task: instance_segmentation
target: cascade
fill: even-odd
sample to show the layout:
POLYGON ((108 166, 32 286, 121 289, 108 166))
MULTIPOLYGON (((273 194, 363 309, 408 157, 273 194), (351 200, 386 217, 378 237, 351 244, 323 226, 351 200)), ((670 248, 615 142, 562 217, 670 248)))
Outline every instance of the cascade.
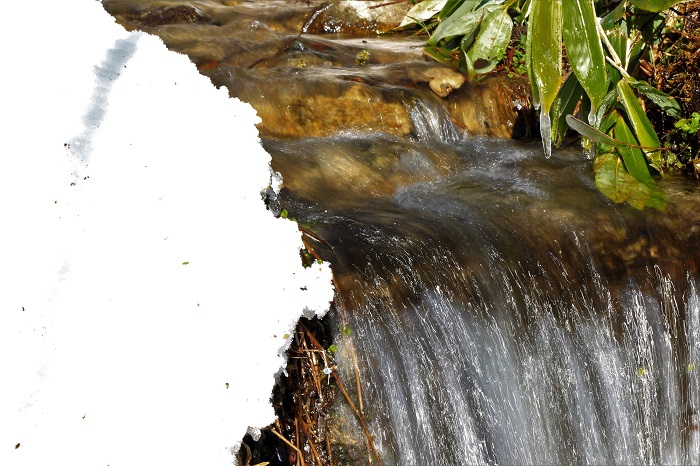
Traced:
MULTIPOLYGON (((461 145, 463 165, 457 174, 437 181, 418 181, 382 198, 361 199, 349 191, 343 201, 305 200, 294 194, 289 200, 294 215, 315 226, 324 243, 316 246, 333 265, 339 287, 340 320, 354 332, 338 357, 345 368, 358 361, 366 414, 384 464, 695 464, 700 458, 700 444, 697 429, 698 377, 695 360, 699 348, 696 233, 681 233, 686 202, 697 203, 697 189, 686 186, 676 193, 684 202, 663 215, 621 208, 604 200, 592 185, 578 147, 556 152, 544 160, 539 145, 469 140, 461 145)), ((343 176, 340 169, 316 179, 316 188, 343 176)))

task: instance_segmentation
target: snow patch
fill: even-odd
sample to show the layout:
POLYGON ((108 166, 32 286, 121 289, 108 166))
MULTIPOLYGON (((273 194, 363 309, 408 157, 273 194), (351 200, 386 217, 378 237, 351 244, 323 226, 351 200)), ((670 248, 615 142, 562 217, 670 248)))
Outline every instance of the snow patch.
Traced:
MULTIPOLYGON (((234 450, 249 428, 265 427, 275 418, 269 401, 275 375, 282 368, 290 334, 302 312, 324 315, 333 296, 330 270, 326 264, 303 269, 299 258, 300 234, 294 222, 276 218, 266 210, 260 194, 272 182, 269 159, 259 143, 255 110, 212 86, 184 56, 169 52, 158 38, 141 33, 126 33, 95 1, 59 2, 44 0, 37 2, 31 25, 20 20, 0 31, 4 44, 11 44, 8 60, 13 69, 1 90, 4 113, 12 118, 4 127, 4 154, 0 171, 0 204, 2 261, 0 267, 0 372, 4 381, 0 407, 0 464, 232 464, 234 450)), ((8 12, 9 17, 20 18, 25 14, 8 12)))

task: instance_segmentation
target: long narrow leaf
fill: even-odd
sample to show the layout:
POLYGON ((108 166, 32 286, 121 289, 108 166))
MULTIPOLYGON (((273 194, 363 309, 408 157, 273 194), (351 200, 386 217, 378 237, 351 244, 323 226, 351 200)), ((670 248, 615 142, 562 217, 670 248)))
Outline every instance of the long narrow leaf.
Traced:
MULTIPOLYGON (((628 172, 639 181, 648 184, 655 184, 647 166, 646 159, 642 150, 636 147, 624 146, 621 145, 616 148, 622 157, 628 172)), ((638 145, 638 143, 623 117, 618 115, 613 131, 615 138, 620 141, 632 145, 638 145)))
POLYGON ((604 30, 608 30, 612 28, 616 22, 624 16, 626 12, 627 0, 622 0, 617 6, 604 17, 601 20, 601 25, 604 30))
POLYGON ((552 124, 552 134, 555 139, 554 141, 555 145, 561 144, 568 129, 568 125, 566 121, 566 116, 573 113, 580 100, 583 95, 584 91, 575 74, 570 73, 564 82, 552 106, 551 112, 552 124))
POLYGON ((539 95, 537 100, 540 104, 543 111, 548 113, 561 85, 562 51, 561 25, 562 21, 562 0, 546 0, 532 2, 528 28, 528 35, 530 35, 530 64, 536 84, 536 90, 539 95))
POLYGON ((531 8, 527 33, 528 69, 528 74, 531 78, 531 83, 533 95, 533 102, 540 112, 540 130, 545 158, 551 155, 551 144, 553 137, 551 127, 550 110, 561 86, 562 58, 561 13, 562 9, 561 0, 533 1, 531 8))
POLYGON ((652 125, 628 82, 625 79, 618 81, 617 86, 620 99, 631 124, 635 135, 641 146, 646 147, 645 152, 653 167, 661 172, 661 159, 659 150, 660 142, 656 133, 652 125))
POLYGON ((595 11, 592 0, 565 0, 562 4, 563 34, 567 55, 573 70, 580 83, 585 90, 591 101, 594 111, 598 108, 607 91, 606 70, 606 63, 601 42, 598 36, 595 11))
POLYGON ((525 38, 526 58, 526 65, 527 75, 528 79, 531 84, 531 92, 533 101, 533 105, 534 109, 540 109, 540 94, 535 77, 533 68, 532 63, 532 38, 533 34, 528 30, 525 38))
POLYGON ((566 121, 569 126, 583 136, 595 142, 615 147, 620 147, 626 144, 613 138, 589 125, 578 119, 572 115, 566 115, 566 121))
POLYGON ((439 20, 444 20, 450 16, 458 9, 462 8, 462 13, 473 10, 479 2, 478 0, 448 0, 443 8, 438 15, 439 20))
POLYGON ((680 106, 676 100, 665 93, 653 87, 647 83, 630 78, 628 78, 629 83, 633 88, 637 90, 653 103, 670 116, 674 118, 680 118, 680 106))
POLYGON ((618 94, 617 87, 613 87, 606 95, 603 99, 597 111, 596 120, 596 128, 601 129, 602 122, 603 122, 608 109, 613 107, 616 105, 618 98, 618 94))
POLYGON ((644 202, 645 206, 656 208, 661 211, 665 209, 666 205, 666 195, 663 190, 659 187, 651 176, 643 152, 638 148, 633 146, 637 141, 622 116, 618 116, 618 119, 615 125, 614 132, 616 139, 630 144, 629 146, 619 147, 617 149, 623 160, 628 173, 641 183, 626 202, 633 204, 633 202, 644 202))
POLYGON ((651 12, 659 12, 667 9, 676 4, 686 0, 629 0, 633 5, 643 10, 651 12))

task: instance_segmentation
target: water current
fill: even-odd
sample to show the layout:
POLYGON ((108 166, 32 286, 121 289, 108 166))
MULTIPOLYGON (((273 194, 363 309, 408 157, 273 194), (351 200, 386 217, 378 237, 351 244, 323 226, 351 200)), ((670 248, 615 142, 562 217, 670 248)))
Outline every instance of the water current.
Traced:
MULTIPOLYGON (((343 324, 352 329, 352 345, 360 370, 365 410, 384 464, 409 465, 508 464, 699 464, 700 442, 697 423, 700 322, 697 267, 697 227, 692 226, 700 192, 693 186, 666 186, 673 201, 665 214, 610 204, 594 189, 588 161, 579 146, 556 151, 546 160, 540 144, 471 139, 445 144, 433 140, 402 145, 396 140, 374 136, 337 138, 310 143, 266 140, 265 145, 291 181, 296 168, 317 173, 306 192, 286 193, 291 212, 324 240, 314 245, 335 268, 343 324), (410 172, 417 179, 385 195, 381 189, 349 183, 356 165, 387 151, 394 153, 398 165, 384 170, 410 172), (450 154, 453 173, 439 177, 441 160, 434 153, 450 154), (347 158, 344 164, 336 162, 339 153, 347 158)), ((349 350, 346 365, 352 366, 349 350)))

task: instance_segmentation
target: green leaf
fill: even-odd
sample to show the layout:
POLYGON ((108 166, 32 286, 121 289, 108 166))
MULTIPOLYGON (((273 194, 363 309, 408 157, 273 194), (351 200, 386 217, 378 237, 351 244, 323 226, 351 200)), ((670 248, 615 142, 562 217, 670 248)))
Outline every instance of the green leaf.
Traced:
POLYGON ((552 106, 551 112, 552 122, 552 134, 555 145, 561 144, 568 129, 568 125, 566 121, 566 116, 573 113, 580 100, 583 95, 584 90, 574 74, 570 73, 564 82, 552 106))
POLYGON ((598 36, 597 25, 597 19, 592 0, 565 0, 562 4, 563 35, 568 58, 573 70, 582 86, 585 90, 591 101, 594 111, 598 108, 607 91, 606 63, 601 42, 598 36))
POLYGON ((646 11, 655 12, 659 12, 667 9, 674 5, 685 0, 630 0, 631 3, 636 7, 646 11))
POLYGON ((541 111, 548 113, 561 85, 562 51, 561 25, 562 21, 562 0, 547 0, 532 2, 528 26, 529 56, 529 62, 536 85, 532 92, 537 92, 536 102, 542 107, 541 111))
POLYGON ((503 58, 511 36, 513 25, 512 19, 505 8, 501 8, 489 13, 483 20, 480 27, 475 41, 471 48, 467 51, 467 56, 474 66, 477 73, 485 73, 491 71, 498 63, 503 58))
POLYGON ((614 202, 619 203, 625 202, 634 208, 641 210, 648 206, 663 212, 666 206, 666 195, 658 186, 642 183, 628 173, 619 157, 613 152, 605 152, 596 158, 594 162, 595 182, 599 191, 614 202))
POLYGON ((623 203, 629 198, 631 193, 638 181, 629 175, 626 171, 618 156, 612 152, 607 152, 596 157, 594 164, 595 180, 596 186, 601 193, 616 203, 623 203))
MULTIPOLYGON (((646 159, 642 150, 636 147, 625 146, 621 145, 617 149, 623 160, 628 173, 641 182, 649 184, 655 184, 647 166, 646 159)), ((613 131, 616 140, 632 145, 638 145, 638 143, 629 127, 622 116, 618 115, 613 131)))
POLYGON ((479 3, 475 0, 466 0, 453 14, 443 20, 432 34, 427 43, 429 45, 436 45, 443 38, 456 36, 467 35, 475 31, 484 16, 488 11, 483 10, 473 11, 474 7, 479 3))
MULTIPOLYGON (((618 94, 616 86, 611 90, 609 91, 603 99, 600 106, 597 111, 596 118, 596 123, 595 125, 597 129, 602 129, 602 124, 606 116, 606 114, 610 108, 614 108, 618 100, 618 94)), ((607 132, 604 129, 603 132, 607 132)))
POLYGON ((679 118, 681 109, 677 101, 665 93, 653 87, 645 82, 636 80, 632 78, 628 78, 629 83, 633 88, 637 90, 653 103, 670 116, 674 118, 679 118))
POLYGON ((533 102, 533 107, 536 109, 540 107, 540 95, 539 90, 537 87, 537 82, 534 75, 534 70, 533 70, 531 57, 532 57, 532 34, 528 27, 528 31, 526 32, 525 43, 525 58, 527 75, 528 79, 531 84, 531 90, 533 102))
POLYGON ((697 112, 693 112, 690 118, 679 119, 674 125, 674 127, 686 133, 690 136, 696 135, 700 129, 700 114, 697 112))
POLYGON ((566 121, 569 126, 583 136, 598 143, 614 147, 619 147, 626 144, 615 139, 578 119, 572 115, 566 115, 566 121))
POLYGON ((460 12, 462 13, 473 10, 479 3, 479 0, 447 0, 446 4, 440 12, 438 16, 439 19, 442 20, 449 17, 459 8, 463 11, 460 12))
POLYGON ((616 123, 619 113, 617 110, 613 110, 606 115, 602 120, 599 127, 597 129, 604 133, 609 134, 612 129, 616 123))
POLYGON ((551 144, 552 136, 550 110, 561 85, 562 51, 562 37, 561 33, 562 11, 561 0, 549 0, 545 1, 536 1, 531 4, 527 35, 527 53, 528 73, 531 83, 534 108, 540 110, 540 130, 545 158, 551 155, 551 144))
POLYGON ((611 11, 607 15, 601 19, 601 25, 604 30, 610 30, 614 25, 614 23, 621 19, 625 15, 627 4, 627 0, 623 0, 611 11))
POLYGON ((400 28, 414 24, 425 22, 440 12, 446 4, 447 0, 424 0, 414 5, 409 11, 408 11, 399 27, 400 28))
POLYGON ((463 48, 460 54, 461 58, 460 65, 460 71, 467 75, 467 80, 471 82, 475 79, 477 73, 476 72, 473 64, 467 54, 465 54, 463 48))
POLYGON ((660 172, 662 163, 660 151, 654 149, 660 147, 660 142, 656 133, 652 125, 627 80, 622 79, 617 84, 619 96, 635 135, 641 146, 644 146, 644 152, 649 159, 652 166, 660 172))

